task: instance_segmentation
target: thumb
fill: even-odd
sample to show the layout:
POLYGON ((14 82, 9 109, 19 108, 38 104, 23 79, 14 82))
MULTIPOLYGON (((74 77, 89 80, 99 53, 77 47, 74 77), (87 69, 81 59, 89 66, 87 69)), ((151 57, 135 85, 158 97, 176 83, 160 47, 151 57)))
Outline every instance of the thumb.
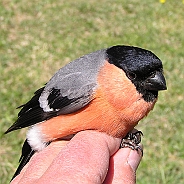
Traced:
POLYGON ((111 158, 110 161, 109 170, 106 178, 104 184, 122 183, 123 184, 135 184, 136 182, 136 171, 139 164, 142 158, 142 152, 139 150, 133 150, 129 148, 121 148, 123 149, 119 149, 111 158))

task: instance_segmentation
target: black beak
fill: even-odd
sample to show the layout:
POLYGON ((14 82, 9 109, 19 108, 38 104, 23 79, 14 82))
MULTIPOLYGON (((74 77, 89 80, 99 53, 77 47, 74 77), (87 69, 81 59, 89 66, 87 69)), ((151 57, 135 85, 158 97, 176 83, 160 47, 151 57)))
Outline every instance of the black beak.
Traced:
POLYGON ((166 90, 167 89, 166 82, 164 75, 163 76, 162 72, 156 71, 156 73, 147 79, 145 82, 144 88, 147 90, 156 91, 162 90, 166 90))

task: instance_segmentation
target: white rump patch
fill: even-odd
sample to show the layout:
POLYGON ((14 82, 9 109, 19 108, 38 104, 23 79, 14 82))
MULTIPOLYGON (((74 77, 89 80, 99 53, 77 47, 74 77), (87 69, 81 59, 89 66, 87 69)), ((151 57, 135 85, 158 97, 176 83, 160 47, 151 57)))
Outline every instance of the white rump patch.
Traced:
POLYGON ((27 138, 28 142, 32 149, 36 151, 40 151, 45 148, 47 143, 43 141, 43 136, 39 128, 40 127, 34 126, 33 126, 28 130, 27 134, 27 138))

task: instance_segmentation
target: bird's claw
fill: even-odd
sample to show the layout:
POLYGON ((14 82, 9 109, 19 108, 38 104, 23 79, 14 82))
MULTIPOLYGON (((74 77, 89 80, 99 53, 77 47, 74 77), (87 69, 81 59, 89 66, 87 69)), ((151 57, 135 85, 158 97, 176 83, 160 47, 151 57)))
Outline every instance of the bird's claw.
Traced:
POLYGON ((127 147, 132 149, 133 150, 138 150, 136 151, 140 150, 143 156, 143 150, 139 143, 141 142, 141 136, 143 136, 143 133, 140 131, 136 131, 134 132, 129 132, 122 140, 120 146, 120 148, 124 148, 127 147))

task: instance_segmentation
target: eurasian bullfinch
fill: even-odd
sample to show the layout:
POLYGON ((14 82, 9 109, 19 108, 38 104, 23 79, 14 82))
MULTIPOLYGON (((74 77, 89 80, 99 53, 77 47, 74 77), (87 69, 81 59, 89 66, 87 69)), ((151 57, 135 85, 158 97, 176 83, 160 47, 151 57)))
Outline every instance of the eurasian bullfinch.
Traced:
POLYGON ((55 74, 45 86, 37 90, 32 98, 26 104, 22 105, 17 120, 5 133, 26 127, 29 127, 27 134, 27 138, 22 149, 22 155, 20 159, 20 164, 14 176, 18 175, 34 153, 43 149, 51 142, 58 139, 64 139, 75 134, 80 131, 85 130, 94 130, 107 133, 112 136, 123 138, 136 126, 138 122, 152 110, 157 99, 159 90, 166 90, 166 82, 163 73, 163 68, 161 60, 154 54, 150 51, 141 48, 130 46, 119 45, 100 50, 83 56, 71 62, 62 68, 58 70, 55 74))

